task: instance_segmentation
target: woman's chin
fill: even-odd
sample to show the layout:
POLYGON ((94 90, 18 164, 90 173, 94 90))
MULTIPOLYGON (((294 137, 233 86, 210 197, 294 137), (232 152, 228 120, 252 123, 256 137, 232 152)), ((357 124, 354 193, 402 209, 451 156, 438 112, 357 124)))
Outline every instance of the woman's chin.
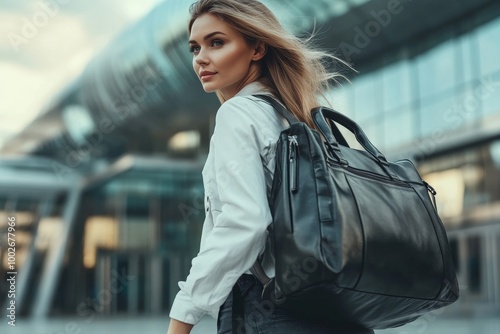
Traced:
POLYGON ((217 90, 215 86, 209 84, 205 84, 201 86, 203 87, 203 88, 206 93, 211 93, 216 91, 217 90))

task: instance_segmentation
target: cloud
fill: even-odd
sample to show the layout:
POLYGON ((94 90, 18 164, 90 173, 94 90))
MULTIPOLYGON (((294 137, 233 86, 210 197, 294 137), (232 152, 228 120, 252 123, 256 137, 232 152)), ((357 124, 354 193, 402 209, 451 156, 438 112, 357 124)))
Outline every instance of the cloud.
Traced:
POLYGON ((36 115, 37 105, 41 100, 47 88, 44 84, 44 73, 13 63, 0 63, 0 71, 3 77, 10 80, 0 80, 0 116, 2 120, 0 124, 0 133, 3 138, 9 137, 22 129, 25 124, 33 119, 36 115), (13 78, 20 78, 14 81, 13 78))
POLYGON ((29 1, 31 0, 26 1, 8 0, 3 0, 1 4, 1 6, 2 10, 15 11, 27 11, 31 9, 35 2, 36 1, 29 1))
POLYGON ((0 4, 0 71, 2 75, 0 86, 0 116, 3 121, 0 130, 5 132, 0 137, 0 147, 6 138, 18 132, 46 106, 46 102, 66 85, 77 77, 85 67, 89 60, 117 34, 127 26, 146 14, 162 0, 102 0, 86 1, 64 0, 3 0, 0 4))
MULTIPOLYGON (((31 35, 24 35, 11 33, 11 39, 7 45, 2 44, 2 50, 4 55, 8 52, 16 54, 6 58, 29 67, 46 69, 55 66, 59 66, 70 58, 81 49, 86 47, 90 44, 94 43, 93 38, 85 28, 80 19, 66 14, 60 14, 52 19, 51 23, 41 28, 33 29, 31 35), (11 49, 6 51, 5 48, 11 49)), ((26 27, 30 27, 28 23, 26 27)))
POLYGON ((90 43, 99 46, 105 44, 118 29, 123 27, 124 22, 107 28, 103 27, 104 22, 113 24, 113 20, 104 20, 93 17, 89 18, 82 16, 82 13, 76 13, 61 10, 56 14, 50 15, 40 9, 38 12, 21 14, 17 12, 9 11, 0 14, 0 49, 0 57, 7 60, 11 59, 27 66, 43 68, 47 66, 53 66, 69 55, 68 53, 77 52, 80 44, 84 47, 90 43), (94 19, 98 24, 93 24, 94 19))
POLYGON ((143 16, 161 0, 144 0, 140 1, 132 0, 125 1, 115 0, 85 2, 70 0, 52 0, 22 1, 4 0, 0 5, 0 59, 13 59, 28 66, 51 66, 54 62, 44 55, 39 55, 40 49, 45 54, 51 54, 51 58, 57 59, 65 56, 65 45, 72 48, 83 39, 85 45, 89 40, 98 48, 102 47, 126 26, 143 16), (62 49, 63 55, 56 54, 62 49))

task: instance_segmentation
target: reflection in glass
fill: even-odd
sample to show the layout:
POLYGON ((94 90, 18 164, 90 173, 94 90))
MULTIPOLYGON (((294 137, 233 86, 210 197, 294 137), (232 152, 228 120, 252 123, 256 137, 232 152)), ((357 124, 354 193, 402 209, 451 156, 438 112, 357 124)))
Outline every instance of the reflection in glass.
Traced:
POLYGON ((200 135, 198 131, 184 131, 176 134, 171 138, 168 144, 170 149, 177 150, 182 150, 191 149, 199 147, 200 143, 200 135))
POLYGON ((487 77, 488 78, 483 79, 480 86, 483 87, 483 94, 481 99, 483 104, 484 112, 485 115, 499 114, 500 112, 500 70, 494 74, 487 77))
POLYGON ((447 131, 456 129, 463 124, 456 114, 456 105, 453 94, 449 96, 440 96, 439 100, 430 102, 428 101, 422 101, 420 120, 420 135, 423 137, 429 136, 440 137, 440 141, 435 144, 441 144, 447 139, 442 135, 447 131), (440 136, 435 135, 440 133, 440 136))
POLYGON ((476 41, 474 39, 474 34, 468 33, 458 38, 457 43, 459 48, 461 59, 459 68, 461 71, 461 75, 457 76, 457 83, 467 83, 472 81, 480 76, 478 69, 476 69, 477 61, 476 57, 477 53, 476 41))
POLYGON ((62 114, 62 118, 64 122, 66 128, 69 134, 75 142, 79 145, 84 143, 87 135, 91 133, 96 129, 96 125, 94 123, 90 114, 87 109, 79 105, 68 105, 63 109, 62 114))
POLYGON ((442 218, 456 217, 463 214, 464 204, 465 185, 464 184, 462 171, 458 168, 435 172, 423 175, 423 179, 430 184, 431 184, 438 194, 436 201, 439 213, 442 218))
MULTIPOLYGON (((353 98, 353 88, 351 84, 347 83, 340 87, 332 88, 329 92, 325 92, 323 96, 327 99, 324 103, 326 106, 331 107, 337 111, 351 118, 355 117, 354 113, 353 98)), ((320 100, 322 102, 324 101, 320 100)))
POLYGON ((383 112, 383 109, 381 103, 381 71, 356 78, 353 82, 354 106, 357 122, 360 122, 379 114, 383 112))
POLYGON ((116 220, 111 217, 97 216, 93 216, 88 218, 85 224, 83 252, 83 263, 86 268, 92 268, 96 265, 97 249, 103 249, 112 250, 117 248, 118 244, 118 225, 116 220))
POLYGON ((37 232, 37 236, 35 242, 35 247, 40 251, 49 251, 56 242, 59 237, 62 230, 62 219, 59 217, 47 217, 40 220, 37 232))
POLYGON ((385 111, 392 110, 405 104, 410 103, 412 99, 411 88, 411 82, 412 80, 410 72, 410 66, 408 60, 403 60, 384 68, 383 73, 383 102, 385 111))
POLYGON ((410 106, 403 106, 394 111, 385 115, 384 114, 385 126, 385 130, 384 132, 386 148, 389 149, 399 146, 402 143, 408 143, 414 138, 415 128, 414 116, 410 106))
POLYGON ((454 40, 449 40, 435 47, 419 57, 417 61, 417 66, 419 78, 419 88, 421 99, 427 99, 439 93, 451 90, 455 86, 457 81, 456 70, 457 55, 454 40))
POLYGON ((374 118, 360 122, 359 123, 368 138, 377 148, 383 152, 385 151, 384 138, 384 125, 382 117, 374 117, 374 118))
POLYGON ((481 70, 482 76, 486 76, 496 71, 500 70, 500 61, 499 63, 500 47, 499 39, 500 33, 500 17, 491 22, 479 28, 478 27, 477 35, 479 47, 479 59, 481 70))
POLYGON ((499 212, 500 202, 500 173, 499 150, 500 145, 498 140, 468 149, 463 149, 424 161, 419 164, 419 169, 423 178, 433 186, 438 193, 437 197, 438 211, 446 224, 482 224, 500 220, 499 212))
POLYGON ((491 157, 492 167, 493 167, 500 170, 500 140, 494 140, 489 147, 489 153, 491 157))
POLYGON ((477 85, 467 84, 464 88, 460 89, 456 96, 456 100, 453 105, 452 110, 448 112, 446 116, 448 120, 453 123, 453 128, 458 128, 479 119, 483 116, 483 98, 478 93, 478 89, 482 89, 482 85, 477 85))

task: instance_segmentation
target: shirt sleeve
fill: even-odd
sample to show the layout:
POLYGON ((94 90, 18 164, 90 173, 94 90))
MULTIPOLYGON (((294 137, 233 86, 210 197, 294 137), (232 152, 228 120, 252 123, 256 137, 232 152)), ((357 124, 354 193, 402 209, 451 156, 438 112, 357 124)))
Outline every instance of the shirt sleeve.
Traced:
POLYGON ((265 176, 260 153, 263 129, 252 113, 260 111, 257 102, 243 97, 233 97, 221 106, 216 116, 216 123, 213 136, 214 164, 215 175, 212 182, 216 182, 220 202, 221 212, 216 216, 213 229, 209 232, 198 254, 193 260, 190 272, 185 282, 179 282, 180 290, 175 299, 169 317, 188 323, 195 324, 207 313, 216 318, 220 307, 230 293, 233 286, 241 275, 250 269, 265 246, 267 227, 272 221, 272 217, 267 200, 265 176))

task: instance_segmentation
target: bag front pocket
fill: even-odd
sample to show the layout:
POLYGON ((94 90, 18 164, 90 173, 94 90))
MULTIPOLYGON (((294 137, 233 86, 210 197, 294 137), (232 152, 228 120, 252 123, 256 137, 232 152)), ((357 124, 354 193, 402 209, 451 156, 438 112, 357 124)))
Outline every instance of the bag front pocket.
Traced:
POLYGON ((346 174, 346 178, 353 194, 358 210, 359 216, 352 219, 360 219, 359 223, 362 228, 364 241, 362 272, 355 289, 361 291, 379 293, 398 296, 435 298, 441 287, 443 272, 442 254, 432 219, 420 198, 413 188, 407 185, 398 185, 361 177, 356 175, 346 174))

